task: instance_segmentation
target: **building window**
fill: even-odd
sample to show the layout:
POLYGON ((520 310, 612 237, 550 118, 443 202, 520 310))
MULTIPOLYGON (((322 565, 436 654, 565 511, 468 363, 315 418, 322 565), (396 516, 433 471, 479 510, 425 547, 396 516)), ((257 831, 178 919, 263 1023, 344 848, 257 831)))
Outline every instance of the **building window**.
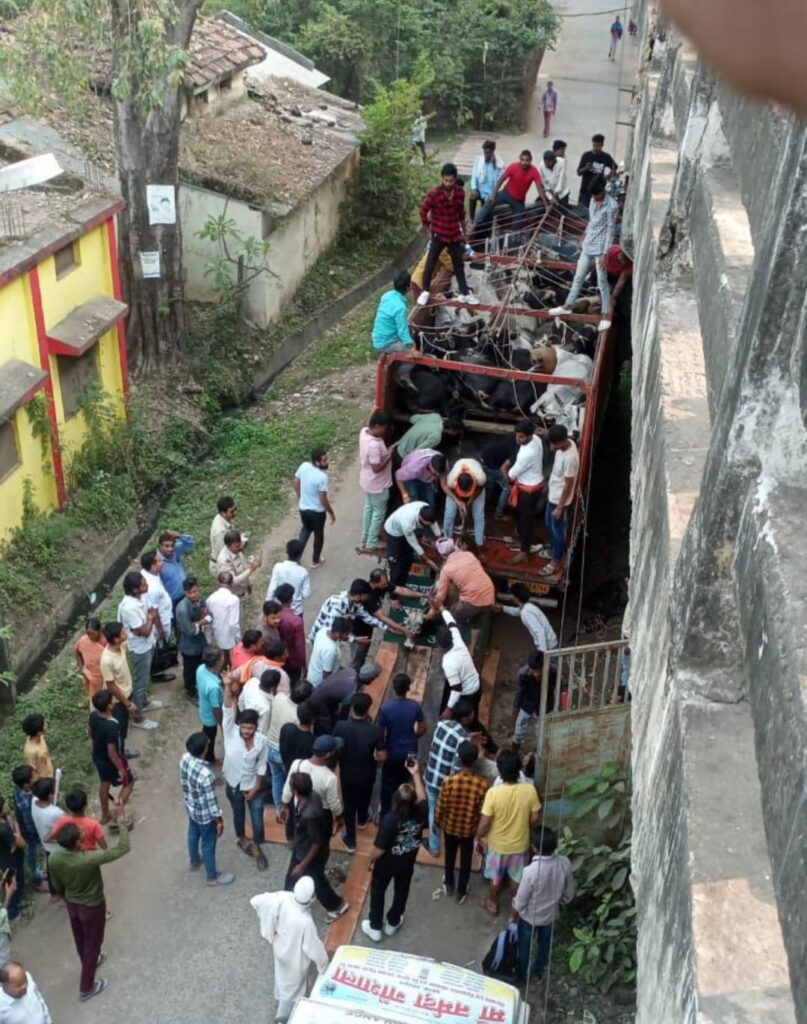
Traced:
POLYGON ((8 476, 20 465, 20 461, 16 434, 13 419, 0 424, 0 482, 8 476))
POLYGON ((54 253, 55 272, 57 280, 67 275, 80 265, 78 241, 75 241, 70 243, 54 253))
POLYGON ((95 344, 89 351, 79 357, 57 356, 59 379, 65 420, 70 419, 79 412, 82 400, 88 390, 99 382, 97 348, 95 344))
POLYGON ((233 81, 232 76, 221 81, 219 85, 219 92, 224 93, 232 90, 233 86, 233 81))

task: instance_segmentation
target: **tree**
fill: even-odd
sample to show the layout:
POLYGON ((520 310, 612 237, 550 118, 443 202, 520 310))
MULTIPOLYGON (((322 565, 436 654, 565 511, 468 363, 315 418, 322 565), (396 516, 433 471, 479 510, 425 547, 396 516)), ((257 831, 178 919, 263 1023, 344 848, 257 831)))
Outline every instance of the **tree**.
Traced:
POLYGON ((142 374, 168 363, 183 344, 185 329, 182 255, 180 225, 150 226, 146 190, 146 184, 178 186, 178 174, 182 76, 192 30, 203 0, 35 0, 17 27, 13 44, 4 52, 2 70, 17 102, 34 112, 66 106, 76 118, 93 116, 92 93, 101 86, 109 91, 114 112, 115 161, 126 206, 119 220, 122 288, 130 309, 127 325, 127 345, 132 366, 142 374), (161 271, 160 279, 143 279, 139 253, 159 251, 161 271))

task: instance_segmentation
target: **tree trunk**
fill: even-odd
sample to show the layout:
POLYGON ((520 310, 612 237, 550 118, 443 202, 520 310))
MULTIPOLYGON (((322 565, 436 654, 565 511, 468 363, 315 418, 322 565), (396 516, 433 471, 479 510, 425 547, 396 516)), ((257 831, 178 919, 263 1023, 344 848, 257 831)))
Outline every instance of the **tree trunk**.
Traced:
MULTIPOLYGON (((137 60, 132 60, 130 51, 126 67, 131 68, 120 97, 115 99, 115 130, 116 152, 122 195, 127 205, 119 218, 121 279, 124 298, 130 308, 127 325, 127 348, 131 366, 139 376, 169 364, 183 345, 185 336, 184 277, 177 188, 178 179, 181 85, 170 85, 166 71, 157 103, 151 102, 147 111, 137 74, 137 60), (177 213, 175 225, 150 225, 146 188, 149 183, 174 187, 177 213), (160 278, 144 279, 140 257, 141 252, 159 252, 160 278)), ((177 21, 165 24, 166 39, 173 45, 186 50, 201 0, 179 0, 173 6, 177 21)), ((131 38, 132 28, 143 16, 141 8, 130 0, 110 0, 113 28, 117 38, 131 38)))

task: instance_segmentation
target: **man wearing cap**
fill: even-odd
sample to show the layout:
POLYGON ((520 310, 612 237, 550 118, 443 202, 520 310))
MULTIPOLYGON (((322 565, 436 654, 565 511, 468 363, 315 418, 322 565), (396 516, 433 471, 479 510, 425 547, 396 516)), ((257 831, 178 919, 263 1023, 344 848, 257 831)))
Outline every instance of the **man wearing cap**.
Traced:
POLYGON ((260 934, 272 946, 274 966, 274 993, 276 1004, 274 1020, 278 1024, 285 1024, 289 1017, 297 1000, 306 994, 313 967, 319 974, 327 968, 329 958, 317 930, 310 910, 315 898, 315 887, 312 878, 305 876, 296 881, 292 892, 282 891, 262 893, 251 898, 250 903, 258 914, 260 934))
POLYGON ((363 666, 358 671, 353 667, 340 669, 328 676, 314 691, 307 703, 314 714, 314 731, 317 736, 331 734, 338 720, 346 717, 351 699, 358 689, 374 680, 382 672, 379 667, 373 663, 363 666))
POLYGON ((473 165, 471 177, 471 188, 469 204, 469 218, 472 223, 474 221, 477 204, 486 202, 492 193, 504 166, 503 161, 495 154, 496 142, 491 140, 486 140, 482 146, 482 153, 475 158, 473 165))
POLYGON ((495 587, 477 556, 470 551, 461 549, 450 538, 441 538, 436 545, 438 553, 444 560, 438 579, 438 583, 433 604, 433 612, 438 612, 445 606, 451 587, 457 594, 457 599, 452 608, 453 617, 459 625, 475 622, 482 613, 492 609, 495 601, 495 587))
POLYGON ((549 430, 549 444, 555 455, 549 480, 548 499, 545 509, 545 522, 549 536, 549 550, 542 548, 538 555, 551 558, 540 571, 540 576, 553 576, 562 570, 566 552, 566 531, 568 516, 568 510, 573 501, 576 481, 579 471, 579 455, 576 445, 568 436, 567 428, 560 424, 554 424, 549 430))
POLYGON ((301 771, 291 771, 288 782, 293 798, 294 825, 291 857, 285 881, 285 888, 290 891, 301 877, 308 876, 313 880, 317 898, 326 911, 326 918, 329 922, 337 919, 347 911, 349 905, 335 892, 326 875, 325 871, 330 854, 330 840, 333 829, 333 817, 314 789, 311 776, 301 771))

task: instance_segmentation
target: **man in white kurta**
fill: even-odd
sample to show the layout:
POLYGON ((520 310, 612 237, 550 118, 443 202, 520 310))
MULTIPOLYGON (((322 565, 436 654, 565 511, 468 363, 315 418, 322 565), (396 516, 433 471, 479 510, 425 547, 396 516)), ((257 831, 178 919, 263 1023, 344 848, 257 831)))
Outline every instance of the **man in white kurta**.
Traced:
POLYGON ((273 946, 274 966, 274 993, 277 1004, 275 1014, 275 1024, 286 1024, 296 1001, 306 993, 312 966, 321 973, 328 965, 328 956, 318 933, 310 909, 315 899, 314 881, 308 876, 302 876, 295 885, 292 892, 280 891, 256 895, 249 901, 258 914, 261 935, 273 946))

